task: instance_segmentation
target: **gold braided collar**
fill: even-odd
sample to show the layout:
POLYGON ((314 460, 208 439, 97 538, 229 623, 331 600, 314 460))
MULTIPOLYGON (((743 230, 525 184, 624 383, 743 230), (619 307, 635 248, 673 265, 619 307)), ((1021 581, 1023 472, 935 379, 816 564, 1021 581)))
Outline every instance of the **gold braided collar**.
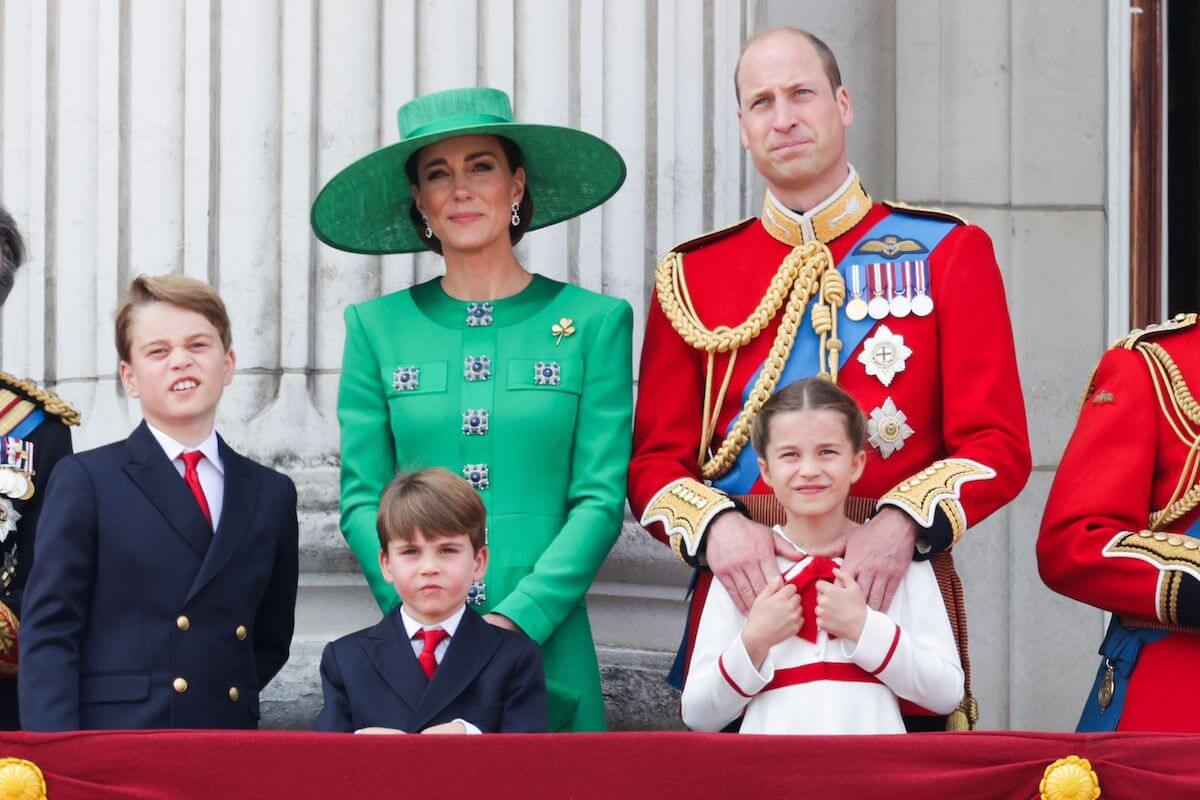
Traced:
POLYGON ((835 193, 805 214, 798 214, 782 205, 768 189, 765 196, 763 210, 760 220, 765 230, 775 239, 794 247, 813 240, 827 243, 848 232, 866 216, 872 205, 872 200, 862 187, 858 174, 851 165, 847 179, 835 193))

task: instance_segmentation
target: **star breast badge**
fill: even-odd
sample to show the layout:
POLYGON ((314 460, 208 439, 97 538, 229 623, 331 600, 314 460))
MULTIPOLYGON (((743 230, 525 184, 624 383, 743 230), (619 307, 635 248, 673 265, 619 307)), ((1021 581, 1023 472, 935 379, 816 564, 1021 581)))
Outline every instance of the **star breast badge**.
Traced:
POLYGON ((896 407, 892 398, 888 396, 882 406, 871 411, 868 421, 869 443, 878 449, 884 460, 903 447, 905 440, 914 434, 914 429, 908 425, 906 415, 896 407))
POLYGON ((903 337, 894 333, 885 325, 880 325, 874 335, 864 341, 862 350, 857 359, 865 368, 866 373, 879 379, 884 386, 890 386, 897 373, 904 370, 907 358, 914 352, 904 344, 903 337))

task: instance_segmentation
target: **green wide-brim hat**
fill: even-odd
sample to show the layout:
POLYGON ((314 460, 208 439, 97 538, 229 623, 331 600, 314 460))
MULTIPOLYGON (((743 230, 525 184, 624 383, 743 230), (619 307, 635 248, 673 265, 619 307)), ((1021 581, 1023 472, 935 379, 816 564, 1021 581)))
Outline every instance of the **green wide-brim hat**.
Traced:
POLYGON ((401 142, 376 151, 346 167, 329 181, 314 200, 310 221, 319 240, 344 251, 369 254, 407 253, 429 249, 409 219, 409 208, 413 201, 405 167, 410 158, 422 147, 456 136, 482 134, 502 136, 516 143, 523 155, 527 191, 531 192, 535 211, 528 230, 538 229, 579 215, 603 203, 617 191, 626 177, 626 166, 615 148, 596 136, 567 127, 513 123, 510 98, 501 91, 481 86, 444 91, 419 97, 402 106, 397 113, 401 142))

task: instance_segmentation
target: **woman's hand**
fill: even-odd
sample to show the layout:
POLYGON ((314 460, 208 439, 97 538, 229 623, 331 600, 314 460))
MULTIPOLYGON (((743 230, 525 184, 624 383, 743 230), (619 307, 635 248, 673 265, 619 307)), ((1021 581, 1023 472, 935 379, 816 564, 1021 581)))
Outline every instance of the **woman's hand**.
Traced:
POLYGON ((794 585, 784 583, 781 577, 777 576, 770 579, 754 601, 742 633, 742 641, 756 670, 760 668, 770 648, 796 634, 803 623, 801 600, 794 585))
POLYGON ((405 734, 406 732, 402 730, 392 728, 373 726, 358 729, 353 732, 356 734, 381 735, 405 734))
POLYGON ((488 622, 494 626, 508 630, 523 633, 524 632, 517 624, 507 617, 503 615, 495 613, 490 613, 483 616, 484 621, 488 622))
POLYGON ((466 734, 467 730, 464 724, 458 720, 446 723, 432 726, 420 732, 423 734, 466 734))
POLYGON ((821 581, 817 583, 817 591, 816 620, 818 628, 831 635, 854 641, 859 639, 865 626, 867 611, 866 597, 861 588, 849 574, 842 569, 834 569, 835 583, 821 581))

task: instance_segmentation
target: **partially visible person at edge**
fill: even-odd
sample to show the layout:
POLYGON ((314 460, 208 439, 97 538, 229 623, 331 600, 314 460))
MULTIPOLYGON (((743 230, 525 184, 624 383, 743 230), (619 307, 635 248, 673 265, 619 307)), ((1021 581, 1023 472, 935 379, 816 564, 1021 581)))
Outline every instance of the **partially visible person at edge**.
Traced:
MULTIPOLYGON (((58 461, 73 451, 70 427, 80 423, 79 414, 62 400, 31 381, 0 372, 0 730, 20 730, 17 669, 19 654, 18 630, 24 590, 33 561, 35 533, 49 479, 58 461)), ((0 206, 0 305, 6 301, 14 285, 16 273, 24 258, 23 243, 13 217, 0 206)))
POLYGON ((493 88, 465 88, 418 97, 398 110, 401 141, 349 166, 331 180, 313 203, 312 222, 319 239, 334 247, 361 254, 435 251, 445 260, 445 275, 345 309, 346 339, 338 402, 341 431, 341 527, 383 612, 399 604, 397 593, 381 574, 375 525, 380 493, 396 471, 440 466, 464 477, 479 491, 487 511, 490 564, 470 595, 472 609, 494 625, 524 632, 541 646, 549 701, 549 730, 600 731, 606 725, 598 668, 584 597, 621 528, 632 416, 631 309, 628 303, 529 272, 512 249, 526 232, 574 217, 608 199, 624 181, 625 167, 618 153, 600 139, 574 129, 514 123, 508 96, 493 88))
POLYGON ((1200 666, 1200 411, 1194 399, 1200 392, 1200 329, 1195 312, 1133 332, 1117 341, 1102 357, 1087 386, 1074 433, 1066 447, 1048 497, 1037 546, 1039 572, 1050 589, 1113 614, 1101 646, 1097 677, 1086 699, 1077 731, 1200 731, 1200 701, 1180 689, 1182 679, 1200 666))
POLYGON ((800 29, 777 27, 747 41, 735 72, 741 140, 768 187, 761 216, 679 245, 658 267, 642 354, 629 492, 632 509, 644 526, 698 572, 685 639, 671 679, 683 682, 697 621, 714 574, 744 614, 779 571, 776 554, 795 559, 789 545, 769 528, 783 518, 762 477, 748 434, 761 405, 778 387, 808 376, 822 375, 851 393, 869 418, 868 459, 846 513, 860 524, 836 546, 811 552, 826 557, 845 554, 845 570, 863 590, 872 609, 885 611, 912 559, 933 559, 967 673, 966 698, 949 719, 917 712, 905 718, 910 730, 967 727, 978 715, 970 691, 965 612, 949 552, 966 530, 1016 497, 1032 468, 1025 415, 1004 288, 990 241, 984 231, 949 213, 872 200, 846 154, 846 134, 855 112, 833 54, 819 38, 800 29))

